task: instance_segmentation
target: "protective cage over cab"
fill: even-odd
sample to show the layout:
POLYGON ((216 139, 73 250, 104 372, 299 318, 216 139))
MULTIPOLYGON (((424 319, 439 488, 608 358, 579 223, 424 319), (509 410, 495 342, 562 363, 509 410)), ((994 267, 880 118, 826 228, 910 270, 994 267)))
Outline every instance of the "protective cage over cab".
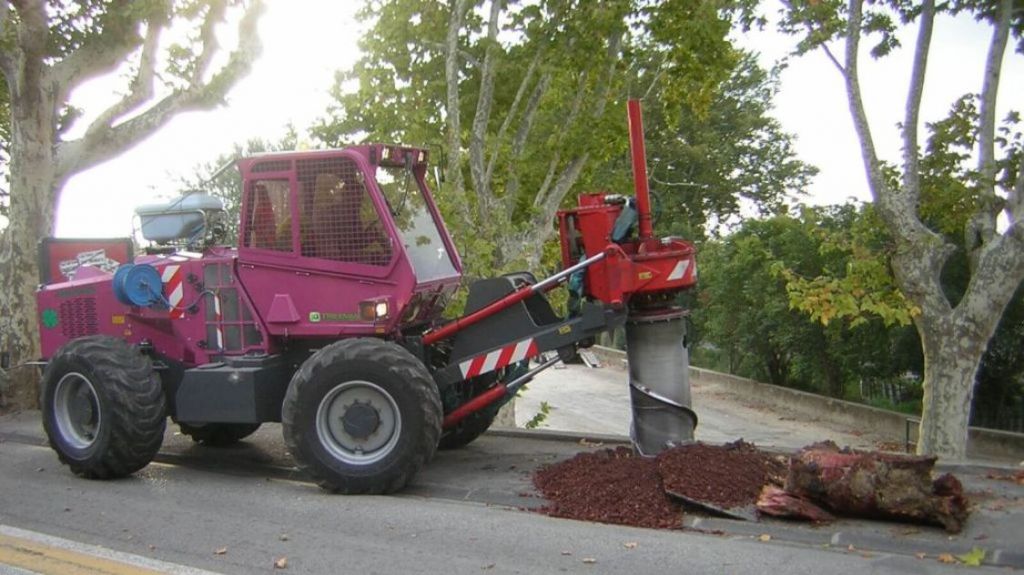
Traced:
POLYGON ((375 145, 337 150, 267 154, 238 161, 243 180, 243 195, 239 242, 239 273, 250 290, 259 313, 267 319, 272 335, 287 327, 289 334, 318 335, 327 324, 343 324, 362 319, 374 320, 374 333, 390 333, 437 318, 461 279, 461 261, 425 185, 427 151, 415 148, 375 145), (307 274, 308 281, 294 282, 295 269, 307 274), (291 283, 288 292, 268 288, 282 282, 291 283), (356 283, 337 284, 337 277, 360 278, 356 283))

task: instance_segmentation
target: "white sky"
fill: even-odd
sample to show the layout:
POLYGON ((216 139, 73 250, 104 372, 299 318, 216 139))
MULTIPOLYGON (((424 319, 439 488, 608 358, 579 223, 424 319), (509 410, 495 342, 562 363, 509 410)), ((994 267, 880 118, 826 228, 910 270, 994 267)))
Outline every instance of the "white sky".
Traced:
MULTIPOLYGON (((271 0, 259 28, 265 50, 250 75, 229 94, 227 107, 179 116, 157 134, 115 159, 76 176, 66 185, 58 212, 56 235, 64 237, 110 237, 130 235, 133 207, 178 194, 177 175, 190 173, 195 166, 228 151, 233 144, 257 137, 277 139, 289 122, 302 131, 326 109, 335 70, 349 68, 358 56, 358 28, 353 15, 360 2, 331 0, 271 0)), ((797 135, 797 151, 802 159, 822 169, 809 191, 811 203, 840 203, 849 197, 868 200, 866 180, 840 77, 823 53, 817 52, 792 61, 782 76, 782 89, 776 100, 776 114, 785 129, 797 135)), ((941 19, 936 27, 922 113, 924 122, 943 118, 953 100, 968 91, 980 92, 983 62, 989 38, 989 30, 968 19, 941 19)), ((897 160, 900 151, 896 123, 902 119, 910 52, 906 49, 878 63, 864 57, 860 70, 865 100, 880 155, 897 160)), ((1024 109, 1024 57, 1008 52, 1000 92, 1000 117, 1012 107, 1024 109)), ((744 46, 760 52, 766 66, 789 51, 795 40, 767 30, 739 39, 744 46)), ((110 85, 98 82, 74 94, 74 103, 95 112, 112 98, 110 85)))

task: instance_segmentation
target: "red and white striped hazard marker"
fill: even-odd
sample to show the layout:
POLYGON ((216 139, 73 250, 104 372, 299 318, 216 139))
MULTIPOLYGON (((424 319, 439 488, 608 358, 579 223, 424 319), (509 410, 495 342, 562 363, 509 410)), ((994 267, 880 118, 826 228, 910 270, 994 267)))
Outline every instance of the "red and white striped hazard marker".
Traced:
POLYGON ((538 355, 536 343, 532 337, 503 347, 467 360, 460 363, 460 368, 464 378, 475 377, 491 371, 503 368, 509 365, 538 355))
POLYGON ((170 306, 170 310, 169 314, 171 319, 178 319, 184 316, 184 309, 180 307, 184 296, 183 279, 183 273, 180 265, 168 265, 163 268, 161 276, 164 286, 164 294, 170 306))

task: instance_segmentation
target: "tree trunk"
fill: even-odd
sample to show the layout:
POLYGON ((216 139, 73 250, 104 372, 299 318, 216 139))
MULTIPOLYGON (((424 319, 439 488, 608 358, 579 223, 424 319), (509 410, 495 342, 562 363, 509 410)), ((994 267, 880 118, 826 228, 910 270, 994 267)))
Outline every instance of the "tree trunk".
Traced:
MULTIPOLYGON (((47 101, 46 94, 37 94, 36 105, 11 104, 16 120, 12 125, 11 199, 8 226, 0 236, 0 351, 9 353, 12 366, 39 359, 40 351, 35 292, 40 279, 37 257, 37 240, 52 233, 57 200, 55 190, 59 189, 54 158, 54 124, 50 116, 54 107, 47 101)), ((29 369, 14 369, 10 374, 12 378, 11 395, 22 408, 36 406, 36 371, 29 369)))
POLYGON ((966 456, 967 434, 976 376, 988 338, 974 338, 966 335, 972 331, 962 322, 947 316, 939 319, 931 318, 917 322, 922 343, 924 359, 924 372, 922 412, 917 449, 918 454, 940 454, 944 457, 963 460, 966 456))

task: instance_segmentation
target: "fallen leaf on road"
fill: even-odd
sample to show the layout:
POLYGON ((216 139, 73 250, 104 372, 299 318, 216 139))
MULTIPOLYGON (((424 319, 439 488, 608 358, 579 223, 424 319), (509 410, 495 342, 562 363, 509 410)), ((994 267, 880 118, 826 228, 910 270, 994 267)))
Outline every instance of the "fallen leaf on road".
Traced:
POLYGON ((937 559, 941 562, 949 564, 951 563, 955 563, 956 559, 952 555, 948 553, 944 553, 939 555, 937 559))
POLYGON ((481 567, 481 570, 489 570, 495 567, 495 564, 493 563, 489 564, 488 564, 481 567))
POLYGON ((287 557, 282 557, 274 560, 274 569, 283 569, 287 568, 287 557))
POLYGON ((223 547, 215 550, 214 553, 216 555, 223 555, 227 553, 227 547, 223 547))
POLYGON ((594 564, 598 561, 594 558, 583 558, 582 561, 585 564, 594 564))
POLYGON ((921 552, 919 552, 914 554, 917 559, 924 559, 927 555, 928 554, 921 552))
POLYGON ((770 541, 772 537, 771 536, 770 534, 761 534, 758 538, 759 541, 765 542, 770 541))
POLYGON ((961 555, 957 555, 956 558, 966 565, 973 566, 980 566, 985 557, 986 553, 984 549, 975 547, 969 552, 961 555))
POLYGON ((637 542, 627 542, 622 545, 627 549, 633 549, 637 548, 638 544, 637 542))

